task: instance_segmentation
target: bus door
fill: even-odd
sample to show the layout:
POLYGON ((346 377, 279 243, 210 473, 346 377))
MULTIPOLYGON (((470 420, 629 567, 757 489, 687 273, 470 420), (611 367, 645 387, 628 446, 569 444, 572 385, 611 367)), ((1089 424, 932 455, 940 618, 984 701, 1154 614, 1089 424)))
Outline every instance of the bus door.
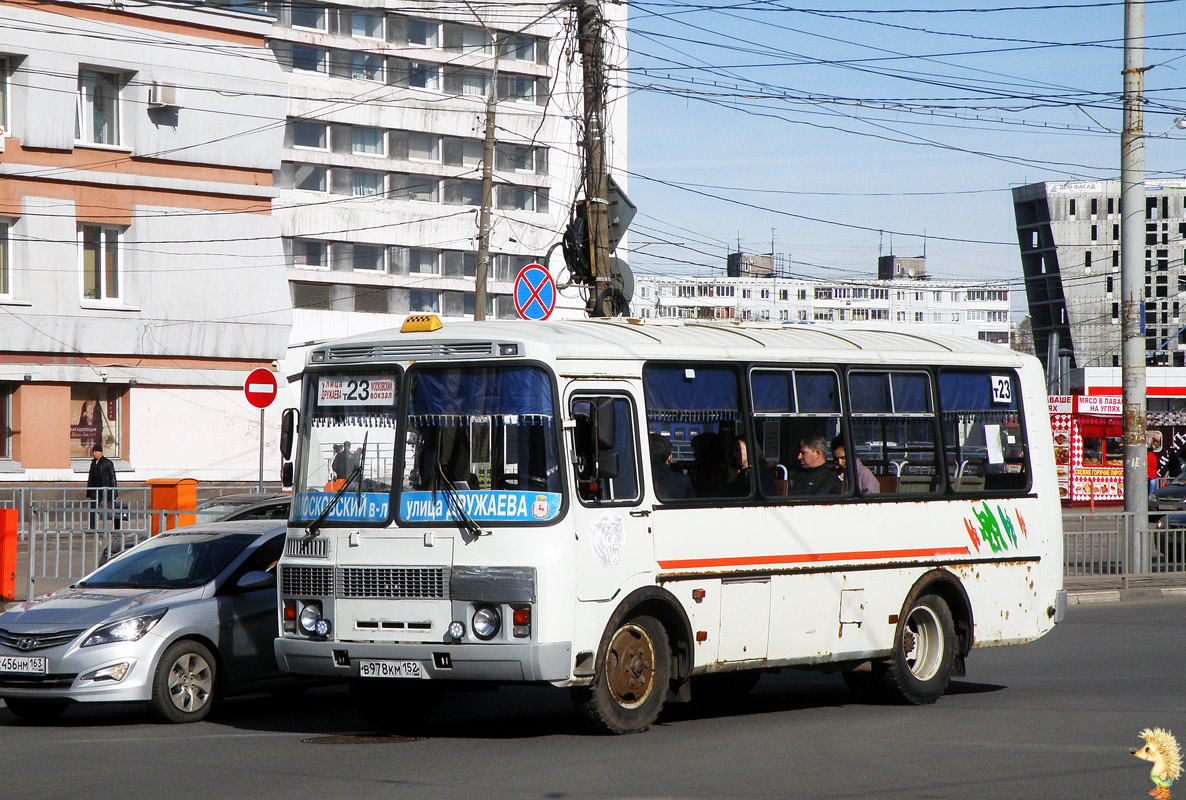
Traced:
POLYGON ((653 569, 653 547, 647 515, 639 509, 641 494, 636 403, 626 383, 610 392, 605 381, 594 383, 575 382, 569 386, 566 404, 572 423, 569 441, 575 500, 571 507, 576 540, 575 579, 578 599, 582 601, 603 601, 612 598, 631 577, 653 569))

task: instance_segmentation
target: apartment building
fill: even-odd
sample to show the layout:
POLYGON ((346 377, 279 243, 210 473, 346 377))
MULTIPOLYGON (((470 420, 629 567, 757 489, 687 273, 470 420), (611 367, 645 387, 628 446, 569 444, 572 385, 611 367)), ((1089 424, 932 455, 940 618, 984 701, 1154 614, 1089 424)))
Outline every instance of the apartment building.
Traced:
MULTIPOLYGON (((1069 351, 1072 369, 1119 367, 1121 346, 1120 180, 1033 183, 1013 189, 1013 199, 1024 277, 1037 354, 1046 363, 1060 351, 1069 351)), ((1145 288, 1144 331, 1148 364, 1175 367, 1186 366, 1186 325, 1181 314, 1186 285, 1186 179, 1145 182, 1145 288)))
MULTIPOLYGON (((427 311, 455 319, 474 315, 485 122, 488 105, 493 100, 495 135, 487 318, 515 318, 512 283, 524 265, 541 260, 565 226, 580 185, 579 121, 583 105, 580 64, 571 7, 537 3, 483 4, 346 0, 333 3, 269 4, 276 17, 269 43, 289 82, 289 98, 277 205, 294 313, 289 371, 298 371, 307 342, 397 325, 404 314, 427 311)), ((621 91, 609 90, 610 167, 620 183, 625 180, 626 104, 621 91)), ((562 292, 555 316, 583 315, 584 304, 575 290, 562 292)), ((606 3, 604 14, 622 37, 625 8, 606 3)), ((606 59, 624 61, 624 49, 609 46, 606 59)), ((559 255, 548 266, 558 272, 559 255)))
POLYGON ((795 325, 824 325, 837 328, 888 329, 908 328, 923 335, 956 335, 1004 344, 1010 343, 1009 290, 1007 283, 964 282, 915 278, 852 280, 843 281, 784 278, 637 276, 631 315, 644 318, 756 321, 795 325))
POLYGON ((0 481, 85 480, 91 447, 97 443, 117 464, 121 481, 178 475, 214 480, 253 479, 258 468, 260 416, 242 397, 243 380, 250 370, 284 358, 292 313, 277 220, 272 215, 274 173, 280 168, 287 102, 287 82, 265 43, 272 19, 257 13, 220 6, 0 0, 5 25, 0 28, 0 414, 0 481))

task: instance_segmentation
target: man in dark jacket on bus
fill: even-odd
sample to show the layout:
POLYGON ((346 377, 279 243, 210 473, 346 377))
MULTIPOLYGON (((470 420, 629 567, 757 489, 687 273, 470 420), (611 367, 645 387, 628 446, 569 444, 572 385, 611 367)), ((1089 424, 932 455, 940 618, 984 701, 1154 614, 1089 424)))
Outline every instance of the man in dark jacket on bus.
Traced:
POLYGON ((827 439, 821 435, 810 435, 802 439, 798 459, 801 469, 794 477, 789 493, 795 495, 838 495, 844 492, 843 485, 840 479, 827 465, 826 455, 828 446, 827 439))
MULTIPOLYGON (((114 464, 103 454, 102 450, 97 443, 92 449, 92 461, 89 468, 87 484, 87 496, 95 508, 114 509, 116 500, 118 496, 116 475, 114 464)), ((120 529, 120 513, 114 510, 110 512, 115 522, 114 526, 116 530, 120 529)), ((90 525, 93 530, 97 528, 97 514, 92 511, 90 525)))

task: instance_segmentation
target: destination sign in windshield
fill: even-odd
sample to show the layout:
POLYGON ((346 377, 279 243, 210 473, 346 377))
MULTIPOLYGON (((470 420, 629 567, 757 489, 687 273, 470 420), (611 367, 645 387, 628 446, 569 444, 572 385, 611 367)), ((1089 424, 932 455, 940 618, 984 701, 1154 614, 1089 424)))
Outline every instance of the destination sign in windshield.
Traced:
POLYGON ((390 377, 358 375, 346 377, 324 376, 318 377, 317 405, 322 407, 335 406, 393 406, 396 400, 396 380, 390 377))

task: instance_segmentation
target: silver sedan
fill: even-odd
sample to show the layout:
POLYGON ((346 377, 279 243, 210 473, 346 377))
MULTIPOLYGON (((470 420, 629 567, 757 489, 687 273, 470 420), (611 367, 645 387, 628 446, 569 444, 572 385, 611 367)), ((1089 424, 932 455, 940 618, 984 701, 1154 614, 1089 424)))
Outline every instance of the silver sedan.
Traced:
POLYGON ((274 566, 284 546, 284 521, 240 521, 192 526, 165 532, 118 556, 73 586, 15 606, 0 615, 0 695, 12 713, 29 721, 45 721, 58 715, 71 703, 143 701, 161 721, 190 722, 205 718, 217 696, 268 688, 285 681, 272 653, 278 625, 274 566))

